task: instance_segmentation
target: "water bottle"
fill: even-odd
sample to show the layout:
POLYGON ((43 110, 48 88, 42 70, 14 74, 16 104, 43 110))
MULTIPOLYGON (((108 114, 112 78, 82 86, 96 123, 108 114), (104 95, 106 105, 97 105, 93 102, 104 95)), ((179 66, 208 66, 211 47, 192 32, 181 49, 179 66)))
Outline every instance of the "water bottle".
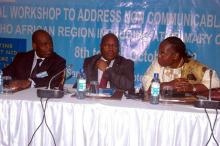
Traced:
POLYGON ((3 94, 3 72, 4 71, 0 70, 0 94, 3 94))
POLYGON ((86 76, 83 69, 80 69, 79 73, 77 77, 77 89, 78 97, 79 99, 83 99, 85 97, 86 87, 86 76))
POLYGON ((159 74, 158 73, 154 73, 154 76, 151 83, 151 87, 150 102, 152 104, 158 104, 159 103, 160 91, 160 85, 159 74))

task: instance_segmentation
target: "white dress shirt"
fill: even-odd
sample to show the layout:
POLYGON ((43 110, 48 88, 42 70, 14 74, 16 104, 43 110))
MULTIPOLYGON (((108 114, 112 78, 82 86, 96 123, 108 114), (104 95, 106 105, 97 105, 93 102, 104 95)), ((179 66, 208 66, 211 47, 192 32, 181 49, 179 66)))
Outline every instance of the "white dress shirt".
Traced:
MULTIPOLYGON (((42 59, 42 60, 39 65, 40 67, 43 62, 45 58, 40 58, 36 53, 36 51, 34 57, 31 71, 30 75, 31 75, 33 70, 36 65, 37 61, 37 59, 42 59)), ((29 79, 27 80, 31 81, 31 87, 34 87, 35 85, 34 81, 29 77, 29 79)))

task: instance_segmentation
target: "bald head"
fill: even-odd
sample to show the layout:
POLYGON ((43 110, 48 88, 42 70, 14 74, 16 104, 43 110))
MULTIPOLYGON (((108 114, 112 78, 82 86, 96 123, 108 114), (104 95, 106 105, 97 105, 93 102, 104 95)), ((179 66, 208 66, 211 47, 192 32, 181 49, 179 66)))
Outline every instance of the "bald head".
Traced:
POLYGON ((32 46, 33 50, 35 50, 37 55, 41 58, 46 58, 50 56, 52 54, 53 50, 53 43, 52 38, 48 32, 44 30, 40 30, 42 29, 35 31, 32 36, 32 46))

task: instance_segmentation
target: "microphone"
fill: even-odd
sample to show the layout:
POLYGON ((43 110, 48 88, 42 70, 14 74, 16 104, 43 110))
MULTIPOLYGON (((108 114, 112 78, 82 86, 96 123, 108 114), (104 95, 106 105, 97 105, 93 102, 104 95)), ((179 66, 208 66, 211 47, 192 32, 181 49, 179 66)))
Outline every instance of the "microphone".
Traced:
POLYGON ((218 101, 214 101, 211 99, 211 95, 212 81, 213 70, 210 69, 209 72, 210 81, 209 83, 208 98, 206 100, 202 99, 199 99, 195 101, 195 107, 202 108, 218 109, 220 109, 220 102, 218 101))
POLYGON ((66 72, 64 73, 66 74, 65 77, 65 81, 68 78, 72 77, 73 73, 72 72, 72 68, 71 70, 72 65, 70 65, 68 66, 57 73, 51 78, 48 84, 48 87, 45 89, 37 89, 37 96, 43 98, 62 98, 64 95, 64 91, 63 91, 56 89, 51 89, 51 83, 56 77, 62 73, 66 72))
POLYGON ((212 85, 211 87, 212 82, 212 78, 213 72, 211 69, 209 72, 210 81, 209 84, 209 93, 208 100, 211 101, 211 89, 212 85))

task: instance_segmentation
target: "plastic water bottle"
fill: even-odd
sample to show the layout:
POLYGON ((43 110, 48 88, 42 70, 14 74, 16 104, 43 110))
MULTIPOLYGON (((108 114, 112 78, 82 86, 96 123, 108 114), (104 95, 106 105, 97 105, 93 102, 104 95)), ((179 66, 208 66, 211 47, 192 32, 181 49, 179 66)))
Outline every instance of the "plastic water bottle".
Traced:
POLYGON ((3 72, 4 71, 0 70, 0 94, 3 94, 3 72))
POLYGON ((159 104, 160 90, 160 85, 159 74, 158 73, 154 73, 154 75, 153 79, 151 83, 151 88, 150 103, 153 104, 159 104))
POLYGON ((86 76, 83 69, 80 69, 77 79, 77 88, 78 98, 81 99, 85 98, 86 86, 86 76))

